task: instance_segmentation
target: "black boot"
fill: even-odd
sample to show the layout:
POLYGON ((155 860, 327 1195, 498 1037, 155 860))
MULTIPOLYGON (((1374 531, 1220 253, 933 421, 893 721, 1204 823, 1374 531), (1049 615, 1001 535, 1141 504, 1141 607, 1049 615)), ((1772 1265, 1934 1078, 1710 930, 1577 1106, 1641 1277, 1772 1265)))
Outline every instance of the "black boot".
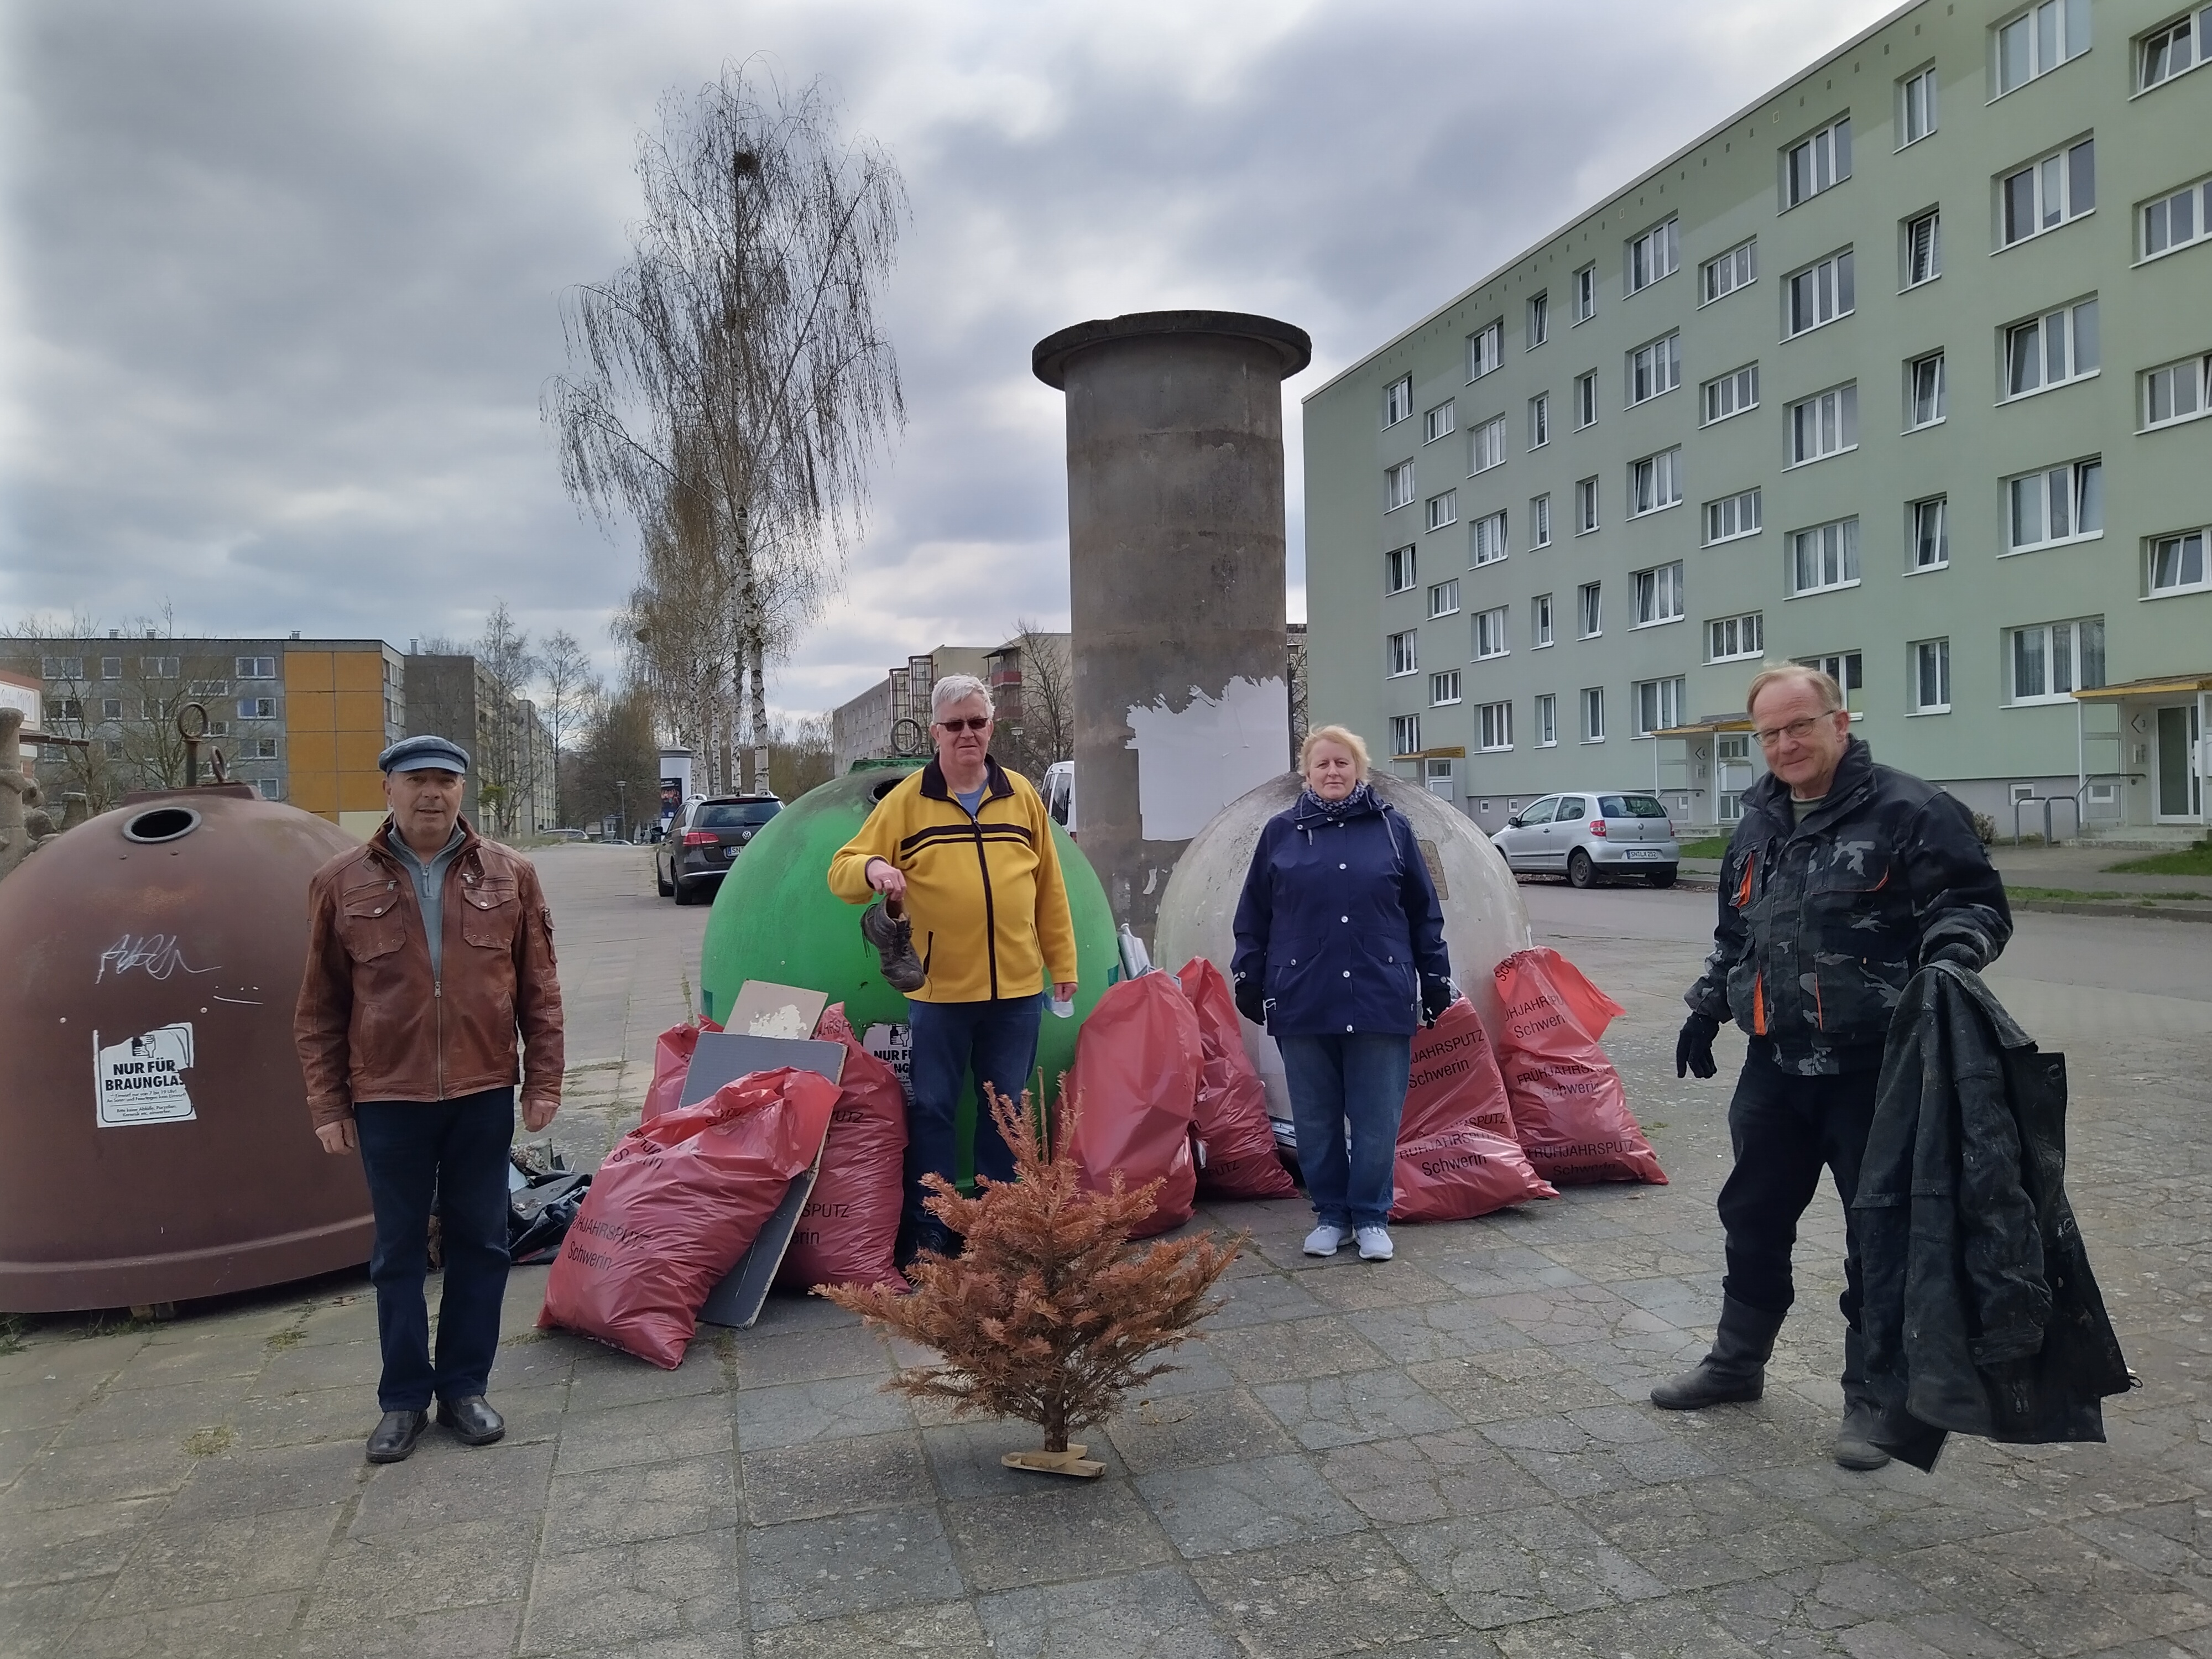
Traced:
POLYGON ((1842 1424, 1834 1443, 1834 1461, 1841 1468, 1858 1471, 1873 1471, 1891 1462, 1891 1455, 1875 1441, 1874 1434, 1880 1420, 1877 1406, 1865 1379, 1863 1337, 1858 1330, 1847 1328, 1845 1337, 1845 1361, 1841 1380, 1845 1407, 1842 1424))
POLYGON ((1754 1401, 1763 1395, 1764 1367, 1785 1315, 1762 1311, 1725 1298, 1712 1349, 1696 1368, 1655 1386, 1650 1394, 1653 1404, 1668 1410, 1690 1410, 1722 1403, 1754 1401))

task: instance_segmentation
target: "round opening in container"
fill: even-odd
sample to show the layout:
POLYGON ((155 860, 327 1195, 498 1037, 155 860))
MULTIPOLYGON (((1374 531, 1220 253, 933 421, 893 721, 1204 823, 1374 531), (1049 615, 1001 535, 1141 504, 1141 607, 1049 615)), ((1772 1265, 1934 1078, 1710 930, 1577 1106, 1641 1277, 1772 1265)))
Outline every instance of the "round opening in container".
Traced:
POLYGON ((902 775, 888 779, 873 787, 870 793, 872 799, 879 802, 904 781, 905 775, 902 775))
POLYGON ((161 806, 142 811, 127 821, 122 830, 126 840, 143 844, 157 844, 178 840, 198 828, 202 819, 198 811, 180 806, 161 806))

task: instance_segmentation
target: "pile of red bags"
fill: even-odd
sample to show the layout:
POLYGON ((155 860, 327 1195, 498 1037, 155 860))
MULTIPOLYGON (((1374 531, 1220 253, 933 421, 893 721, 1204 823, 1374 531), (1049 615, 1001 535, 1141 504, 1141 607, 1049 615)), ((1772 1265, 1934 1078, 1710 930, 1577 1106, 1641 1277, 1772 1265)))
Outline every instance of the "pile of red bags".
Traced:
POLYGON ((1598 1042, 1603 1030, 1623 1010, 1554 950, 1535 946, 1508 956, 1493 970, 1507 1015, 1500 1055, 1517 1138, 1538 1173, 1558 1185, 1628 1181, 1665 1185, 1667 1178, 1627 1103, 1621 1079, 1598 1042))
POLYGON ((661 1033, 656 1042, 653 1073, 641 1110, 641 1121, 647 1121, 678 1107, 701 1031, 720 1031, 723 1028, 714 1021, 686 1022, 661 1033))
POLYGON ((1174 977, 1156 971, 1111 986, 1085 1019, 1065 1085, 1067 1097, 1079 1107, 1070 1151, 1089 1189, 1108 1192, 1117 1171, 1128 1190, 1161 1181, 1153 1212, 1132 1235, 1144 1237, 1187 1223, 1194 1211, 1197 1180, 1191 1141, 1205 1048, 1198 1015, 1174 977))
POLYGON ((1267 1107, 1265 1087, 1243 1045, 1239 1018, 1227 981, 1210 960, 1195 957, 1175 976, 1197 1015, 1202 1046, 1202 1067, 1193 1114, 1199 1150, 1198 1187, 1207 1196, 1246 1199, 1294 1198, 1297 1188, 1280 1160, 1267 1107))
POLYGON ((660 1113, 623 1136, 601 1166, 549 1276, 538 1325, 576 1329, 668 1370, 680 1364, 700 1308, 714 1285, 738 1263, 795 1178, 811 1164, 823 1146, 838 1087, 815 1073, 787 1068, 744 1076, 695 1105, 660 1113))
POLYGON ((1472 1218, 1533 1199, 1557 1197, 1556 1190, 1535 1172, 1517 1140, 1508 1093, 1486 1034, 1470 1003, 1462 996, 1413 1038, 1411 1079, 1401 1117, 1395 1162, 1392 1220, 1420 1221, 1472 1218))
POLYGON ((867 1051, 853 1035, 841 1003, 824 1009, 813 1036, 842 1044, 847 1053, 817 1182, 797 1224, 775 1281, 778 1289, 804 1292, 823 1284, 902 1285, 893 1261, 903 1200, 903 1159, 908 1137, 903 1091, 891 1065, 867 1051))

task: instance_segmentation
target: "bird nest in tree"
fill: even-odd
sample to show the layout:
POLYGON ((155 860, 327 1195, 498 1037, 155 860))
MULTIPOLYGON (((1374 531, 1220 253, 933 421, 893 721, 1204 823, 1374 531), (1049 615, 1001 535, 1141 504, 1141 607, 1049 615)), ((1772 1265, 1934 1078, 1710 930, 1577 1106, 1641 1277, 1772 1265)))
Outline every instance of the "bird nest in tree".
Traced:
POLYGON ((1096 1478, 1103 1469, 1069 1434, 1111 1417, 1125 1391, 1175 1368, 1155 1356, 1191 1337, 1194 1323, 1221 1304, 1211 1293, 1242 1243, 1200 1234, 1132 1248, 1129 1232, 1153 1212, 1159 1181, 1127 1191, 1117 1171, 1107 1192, 1088 1189, 1069 1151, 1080 1103, 1070 1103, 1064 1087, 1054 1121, 1041 1133, 1026 1091, 1018 1103, 991 1091, 988 1109, 1014 1155, 1018 1178, 1009 1184, 979 1179, 976 1197, 966 1198, 940 1176, 926 1176, 928 1210, 965 1243, 957 1257, 923 1252, 908 1270, 912 1294, 879 1287, 826 1287, 830 1299, 938 1353, 939 1364, 902 1369, 885 1387, 911 1396, 950 1400, 957 1415, 1008 1417, 1041 1425, 1043 1449, 1006 1455, 1006 1466, 1096 1478))

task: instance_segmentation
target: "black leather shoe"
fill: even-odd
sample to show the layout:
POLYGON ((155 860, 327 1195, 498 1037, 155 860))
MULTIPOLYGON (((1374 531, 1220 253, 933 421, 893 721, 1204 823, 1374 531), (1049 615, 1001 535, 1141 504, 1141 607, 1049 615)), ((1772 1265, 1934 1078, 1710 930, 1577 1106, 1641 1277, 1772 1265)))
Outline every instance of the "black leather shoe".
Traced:
POLYGON ((474 1447, 490 1444, 502 1438, 505 1431, 504 1419, 481 1395, 454 1401, 441 1401, 437 1409, 437 1420, 465 1444, 474 1447))
POLYGON ((396 1410, 386 1413, 367 1442, 367 1462, 376 1464, 397 1463, 408 1458, 428 1426, 428 1413, 420 1410, 396 1410))

